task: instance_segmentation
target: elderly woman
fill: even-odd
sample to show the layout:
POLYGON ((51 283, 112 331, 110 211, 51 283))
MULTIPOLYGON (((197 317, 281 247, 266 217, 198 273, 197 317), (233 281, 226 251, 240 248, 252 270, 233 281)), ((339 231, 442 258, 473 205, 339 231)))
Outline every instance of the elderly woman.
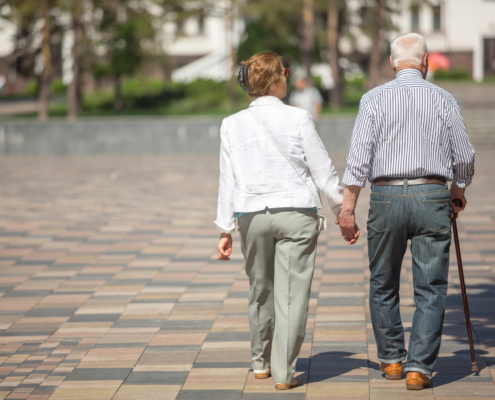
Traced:
POLYGON ((241 66, 238 81, 253 100, 248 108, 223 120, 221 132, 220 181, 216 226, 221 235, 218 247, 218 260, 229 260, 232 249, 232 239, 237 217, 242 252, 246 262, 245 268, 251 284, 248 309, 253 367, 255 378, 267 378, 272 375, 278 389, 288 389, 297 385, 294 375, 298 356, 304 339, 317 242, 322 220, 317 213, 322 207, 318 189, 324 193, 334 214, 338 216, 342 205, 343 191, 339 184, 339 178, 317 133, 310 112, 286 105, 280 100, 286 96, 289 69, 285 68, 279 55, 268 51, 253 56, 241 66))

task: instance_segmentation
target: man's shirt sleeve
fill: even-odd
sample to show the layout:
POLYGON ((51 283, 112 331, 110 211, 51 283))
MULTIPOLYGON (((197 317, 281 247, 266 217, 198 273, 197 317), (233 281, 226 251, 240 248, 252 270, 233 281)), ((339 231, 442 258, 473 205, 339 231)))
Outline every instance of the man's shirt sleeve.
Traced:
POLYGON ((347 160, 347 167, 344 174, 342 183, 347 186, 354 186, 365 187, 366 181, 370 172, 372 155, 374 148, 375 135, 374 122, 366 102, 361 100, 358 114, 356 120, 352 136, 350 148, 347 160))
POLYGON ((459 188, 465 188, 470 185, 474 172, 474 156, 475 152, 470 142, 465 124, 458 105, 454 104, 452 109, 449 127, 449 133, 451 146, 452 160, 452 166, 454 177, 454 181, 459 188))

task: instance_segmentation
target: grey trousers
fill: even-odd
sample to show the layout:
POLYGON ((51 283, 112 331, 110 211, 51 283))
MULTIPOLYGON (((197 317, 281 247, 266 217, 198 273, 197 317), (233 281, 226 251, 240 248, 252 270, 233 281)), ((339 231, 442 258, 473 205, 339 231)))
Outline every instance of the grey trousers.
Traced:
POLYGON ((308 312, 311 282, 313 275, 318 235, 317 228, 317 215, 309 210, 292 208, 277 208, 246 214, 240 217, 238 221, 242 249, 246 262, 246 270, 250 283, 250 291, 248 311, 251 336, 251 345, 253 369, 261 370, 271 366, 273 379, 278 383, 290 383, 296 370, 296 363, 304 338, 308 312))

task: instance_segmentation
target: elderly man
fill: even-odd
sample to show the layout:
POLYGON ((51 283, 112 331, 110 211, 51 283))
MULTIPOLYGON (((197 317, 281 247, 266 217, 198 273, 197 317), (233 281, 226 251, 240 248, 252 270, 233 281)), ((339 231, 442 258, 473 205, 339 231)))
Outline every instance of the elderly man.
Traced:
POLYGON ((391 63, 396 75, 396 79, 365 94, 362 98, 352 138, 343 182, 346 186, 342 211, 338 219, 343 235, 350 244, 354 244, 360 234, 355 223, 354 211, 360 190, 368 179, 372 184, 372 189, 368 222, 368 248, 370 267, 370 311, 381 369, 387 379, 402 379, 402 371, 407 372, 406 385, 408 389, 422 389, 429 385, 439 352, 441 340, 447 292, 447 282, 451 236, 450 227, 452 210, 460 213, 466 206, 465 189, 471 182, 474 172, 474 153, 457 103, 449 93, 424 80, 428 70, 428 56, 426 43, 423 37, 414 33, 399 35, 391 44, 391 63), (415 309, 409 345, 409 354, 405 349, 404 332, 399 309, 399 289, 401 265, 409 239, 411 244, 415 309), (449 193, 447 181, 453 181, 449 193))

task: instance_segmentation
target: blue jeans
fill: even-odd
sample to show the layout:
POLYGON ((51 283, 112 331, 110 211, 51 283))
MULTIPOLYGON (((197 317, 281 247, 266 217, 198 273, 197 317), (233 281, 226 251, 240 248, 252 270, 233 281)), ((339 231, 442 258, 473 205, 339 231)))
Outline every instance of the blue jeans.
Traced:
POLYGON ((403 366, 404 372, 417 371, 431 377, 439 354, 447 295, 449 256, 451 237, 451 208, 450 193, 445 186, 435 184, 408 186, 405 179, 405 186, 378 186, 372 189, 368 222, 368 248, 370 267, 370 312, 378 350, 378 360, 387 363, 401 362, 407 358, 407 362, 403 366), (415 309, 409 345, 409 354, 405 351, 404 334, 399 307, 399 291, 401 266, 409 239, 411 246, 415 309))

